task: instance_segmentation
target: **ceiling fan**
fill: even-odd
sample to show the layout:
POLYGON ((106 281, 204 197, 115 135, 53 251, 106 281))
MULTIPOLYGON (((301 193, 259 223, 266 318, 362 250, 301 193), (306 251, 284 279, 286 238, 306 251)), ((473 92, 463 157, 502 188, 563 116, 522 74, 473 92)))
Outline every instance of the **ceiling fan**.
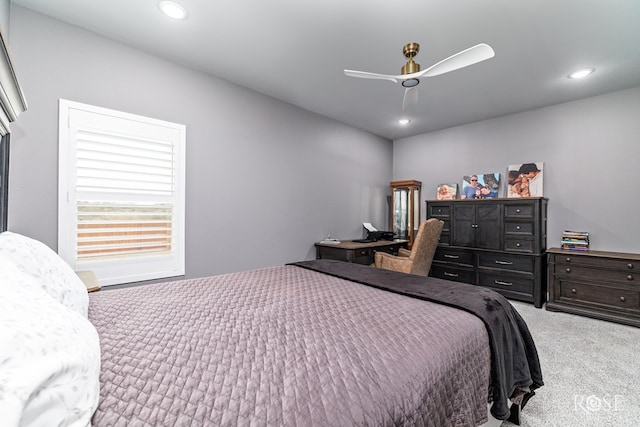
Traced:
POLYGON ((492 48, 486 44, 482 43, 459 52, 435 64, 424 70, 420 71, 420 65, 413 61, 419 50, 419 43, 407 43, 403 48, 403 54, 408 60, 406 64, 402 67, 400 75, 390 75, 344 69, 345 75, 352 77, 371 79, 378 79, 391 81, 395 83, 400 83, 405 89, 403 101, 403 110, 412 105, 418 104, 418 96, 417 87, 422 77, 432 77, 472 65, 479 62, 492 58, 495 54, 492 48))

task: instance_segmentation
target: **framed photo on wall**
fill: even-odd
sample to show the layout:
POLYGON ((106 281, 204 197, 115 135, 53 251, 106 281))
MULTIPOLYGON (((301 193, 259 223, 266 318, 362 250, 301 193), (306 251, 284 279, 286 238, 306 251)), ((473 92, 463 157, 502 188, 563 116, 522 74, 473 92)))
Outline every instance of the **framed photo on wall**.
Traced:
POLYGON ((499 197, 500 179, 500 173, 496 172, 494 173, 489 173, 466 175, 463 178, 462 182, 461 199, 480 199, 495 198, 499 197))
POLYGON ((454 183, 445 183, 438 185, 436 193, 436 200, 454 200, 457 198, 458 188, 458 184, 454 183))
POLYGON ((536 197, 543 197, 543 162, 536 162, 534 163, 526 163, 509 165, 507 175, 507 192, 509 198, 536 197))

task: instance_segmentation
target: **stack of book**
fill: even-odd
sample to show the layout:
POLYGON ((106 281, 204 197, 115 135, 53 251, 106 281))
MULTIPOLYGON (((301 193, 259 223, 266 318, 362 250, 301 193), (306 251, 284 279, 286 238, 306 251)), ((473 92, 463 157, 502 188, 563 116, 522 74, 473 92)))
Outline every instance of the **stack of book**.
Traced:
POLYGON ((562 249, 581 251, 587 251, 589 248, 589 232, 579 231, 565 230, 562 235, 562 241, 561 245, 562 249))

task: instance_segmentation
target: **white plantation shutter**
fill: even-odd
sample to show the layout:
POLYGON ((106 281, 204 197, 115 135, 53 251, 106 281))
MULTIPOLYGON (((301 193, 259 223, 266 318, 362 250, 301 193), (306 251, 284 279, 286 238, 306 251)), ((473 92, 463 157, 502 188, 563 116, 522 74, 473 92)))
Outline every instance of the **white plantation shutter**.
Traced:
POLYGON ((172 246, 172 225, 171 221, 173 208, 172 204, 131 204, 78 201, 77 224, 77 259, 81 261, 88 260, 106 260, 113 257, 136 257, 148 254, 165 254, 170 253, 172 246))
POLYGON ((105 285, 174 276, 184 274, 184 156, 185 126, 61 100, 60 105, 60 176, 59 253, 77 270, 93 270, 101 283, 105 285))

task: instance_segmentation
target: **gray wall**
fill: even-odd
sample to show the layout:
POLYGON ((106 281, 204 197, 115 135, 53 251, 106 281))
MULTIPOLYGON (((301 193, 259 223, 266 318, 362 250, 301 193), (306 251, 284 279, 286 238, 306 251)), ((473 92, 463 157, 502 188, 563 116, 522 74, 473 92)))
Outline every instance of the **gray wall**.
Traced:
POLYGON ((57 173, 58 98, 62 98, 187 125, 186 264, 187 278, 280 264, 315 257, 314 243, 330 234, 341 239, 362 236, 362 221, 368 221, 384 226, 388 220, 386 197, 392 172, 392 142, 358 130, 211 76, 174 64, 18 6, 13 5, 11 12, 11 47, 17 73, 30 107, 12 127, 12 147, 10 172, 9 229, 38 239, 57 249, 57 173))
POLYGON ((636 169, 640 153, 639 134, 640 88, 490 120, 390 142, 207 75, 158 58, 12 4, 10 45, 17 72, 30 107, 12 127, 9 228, 57 247, 57 100, 63 98, 187 124, 187 277, 229 272, 314 257, 313 243, 328 234, 340 238, 360 236, 363 220, 384 227, 388 220, 386 201, 389 180, 416 179, 423 181, 423 199, 432 198, 438 183, 459 182, 465 173, 506 171, 507 165, 533 161, 545 161, 545 196, 549 197, 549 246, 558 246, 563 228, 588 229, 593 249, 639 252, 640 223, 633 218, 640 204, 631 192, 640 176, 636 169))
MULTIPOLYGON (((589 230, 591 249, 640 253, 640 222, 637 217, 640 204, 636 189, 640 178, 639 166, 640 158, 640 87, 606 95, 531 111, 394 141, 393 160, 393 179, 417 179, 423 182, 423 199, 435 199, 435 189, 439 183, 456 182, 460 185, 463 175, 472 173, 501 172, 503 179, 508 165, 529 162, 544 162, 544 195, 549 198, 548 225, 548 247, 559 246, 563 229, 589 230)), ((504 178, 500 194, 506 194, 504 178)))

